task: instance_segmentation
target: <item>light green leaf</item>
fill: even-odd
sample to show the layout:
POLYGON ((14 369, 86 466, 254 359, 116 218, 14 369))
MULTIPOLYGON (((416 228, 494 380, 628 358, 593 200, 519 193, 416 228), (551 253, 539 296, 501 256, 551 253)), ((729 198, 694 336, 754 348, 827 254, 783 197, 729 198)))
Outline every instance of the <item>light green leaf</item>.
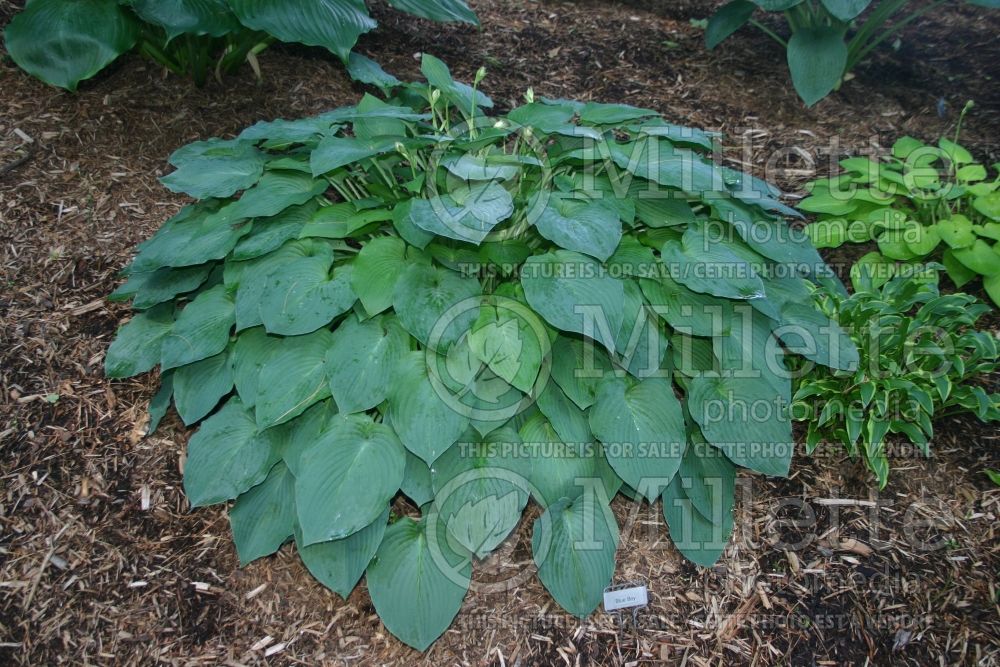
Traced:
POLYGON ((346 414, 368 410, 382 403, 387 397, 394 382, 396 370, 403 357, 409 353, 410 337, 391 315, 361 322, 349 315, 334 332, 326 359, 326 368, 332 395, 341 413, 346 414))
POLYGON ((279 461, 271 470, 263 482, 240 495, 236 500, 229 512, 230 524, 241 567, 258 558, 274 554, 292 534, 295 523, 294 486, 295 479, 285 465, 279 461))
POLYGON ((976 238, 971 221, 966 216, 959 214, 954 214, 949 218, 939 221, 935 226, 940 237, 947 245, 953 249, 965 248, 970 246, 975 242, 976 238))
POLYGON ((304 545, 347 537, 368 525, 381 515, 402 482, 405 462, 403 448, 391 427, 360 416, 334 418, 330 428, 300 453, 295 490, 296 507, 304 545))
POLYGON ((298 553, 306 567, 315 578, 346 600, 358 582, 374 556, 382 540, 386 530, 389 511, 388 506, 372 523, 349 536, 341 539, 304 545, 300 529, 296 526, 295 536, 298 553))

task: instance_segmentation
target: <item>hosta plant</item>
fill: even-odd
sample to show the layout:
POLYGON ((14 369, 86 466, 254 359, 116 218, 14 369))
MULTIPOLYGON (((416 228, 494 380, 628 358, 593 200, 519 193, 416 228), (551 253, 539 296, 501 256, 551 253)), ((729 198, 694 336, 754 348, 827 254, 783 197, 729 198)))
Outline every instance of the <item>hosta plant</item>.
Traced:
POLYGON ((858 357, 849 339, 809 301, 810 283, 832 280, 814 248, 780 218, 788 212, 770 185, 709 161, 710 135, 667 122, 654 111, 621 105, 534 98, 503 116, 487 115, 493 103, 474 85, 455 82, 442 62, 425 55, 422 68, 428 83, 397 85, 386 101, 367 95, 358 104, 311 118, 257 123, 234 139, 201 141, 174 152, 165 186, 197 198, 140 246, 115 299, 130 299, 137 312, 119 331, 105 358, 108 376, 126 377, 160 366, 165 385, 153 403, 158 417, 171 398, 185 424, 200 426, 188 443, 183 485, 193 507, 228 502, 235 545, 243 563, 268 555, 291 539, 314 577, 346 597, 364 573, 375 608, 391 633, 423 650, 450 625, 470 585, 470 570, 508 540, 530 499, 543 509, 531 532, 537 574, 561 607, 582 618, 594 611, 613 576, 619 529, 608 503, 619 491, 639 501, 660 502, 676 546, 694 562, 708 567, 720 556, 731 534, 735 475, 741 466, 770 475, 787 475, 793 450, 790 427, 791 384, 782 343, 823 364, 849 369, 858 357))
POLYGON ((981 275, 985 290, 996 304, 1000 304, 1000 167, 993 164, 993 175, 956 141, 941 138, 936 146, 927 145, 911 137, 902 137, 893 146, 891 155, 879 162, 863 156, 840 161, 845 172, 831 178, 815 181, 806 186, 811 195, 800 203, 800 209, 818 214, 817 219, 806 231, 817 247, 837 247, 846 242, 861 243, 876 241, 879 250, 863 257, 858 266, 874 268, 874 280, 884 282, 906 263, 923 262, 929 257, 940 258, 955 286, 960 288, 981 275))
POLYGON ((823 311, 836 319, 850 333, 860 353, 860 362, 854 372, 815 367, 797 380, 793 415, 808 424, 807 448, 811 451, 823 440, 842 444, 852 456, 862 455, 882 488, 886 485, 890 470, 887 441, 891 434, 907 439, 928 457, 933 436, 933 419, 948 414, 971 412, 984 422, 1000 420, 1000 394, 986 391, 1000 365, 1000 342, 993 332, 976 330, 975 324, 991 308, 968 294, 940 294, 938 290, 938 265, 912 266, 886 282, 875 280, 876 272, 863 265, 853 279, 855 291, 848 299, 839 293, 820 289, 816 294, 823 311))
MULTIPOLYGON (((916 6, 909 0, 732 0, 720 8, 709 20, 705 36, 707 48, 712 49, 744 25, 749 24, 759 29, 780 44, 785 50, 793 87, 807 106, 811 106, 839 87, 847 75, 875 49, 919 17, 941 5, 945 0, 936 0, 916 6), (759 11, 783 13, 790 33, 787 39, 752 17, 759 11)), ((966 0, 971 4, 994 9, 1000 7, 1000 0, 966 0)))
MULTIPOLYGON (((368 59, 350 52, 360 35, 376 27, 363 0, 32 0, 11 21, 5 32, 5 44, 13 60, 26 72, 51 85, 76 90, 79 82, 97 74, 121 55, 134 49, 174 73, 191 75, 200 86, 214 69, 216 74, 234 69, 247 59, 256 68, 255 56, 275 40, 324 47, 342 59, 355 77, 372 84, 370 72, 381 70, 368 59)), ((459 21, 478 24, 478 20, 464 0, 389 0, 389 4, 403 11, 436 21, 459 21)))

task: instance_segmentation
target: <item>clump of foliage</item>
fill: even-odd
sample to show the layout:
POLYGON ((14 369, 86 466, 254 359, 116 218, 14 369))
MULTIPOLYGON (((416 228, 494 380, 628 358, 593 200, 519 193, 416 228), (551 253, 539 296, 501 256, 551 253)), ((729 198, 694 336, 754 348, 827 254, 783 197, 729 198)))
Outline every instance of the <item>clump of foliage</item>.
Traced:
POLYGON ((939 294, 938 271, 942 266, 934 264, 925 266, 910 266, 887 282, 875 281, 872 268, 862 266, 853 279, 855 292, 849 297, 827 290, 816 291, 821 308, 850 333, 860 353, 860 362, 854 372, 815 367, 798 379, 793 412, 797 420, 808 422, 807 445, 811 452, 822 440, 841 443, 853 457, 861 454, 883 489, 890 473, 885 440, 889 433, 903 436, 929 457, 933 432, 932 419, 947 414, 969 411, 985 422, 1000 420, 1000 393, 990 394, 976 382, 1000 369, 1000 351, 995 334, 974 329, 978 319, 991 308, 969 294, 939 294))
MULTIPOLYGON (((956 142, 942 137, 937 146, 929 146, 911 137, 902 137, 893 146, 891 155, 885 162, 859 157, 841 160, 844 173, 834 177, 815 181, 806 186, 811 195, 800 203, 800 209, 818 214, 817 221, 807 227, 807 232, 817 247, 836 247, 846 242, 862 243, 874 240, 880 249, 863 257, 858 265, 873 267, 877 285, 885 282, 899 269, 897 262, 919 262, 929 257, 940 258, 953 282, 960 288, 982 275, 984 288, 994 302, 1000 305, 1000 174, 989 177, 986 167, 976 162, 968 151, 956 142)), ((1000 171, 1000 166, 993 165, 994 172, 1000 171)))
POLYGON ((231 501, 230 522, 241 563, 271 554, 290 538, 315 578, 345 597, 365 572, 374 607, 392 634, 423 650, 449 626, 467 592, 472 565, 495 550, 517 526, 530 497, 545 510, 534 526, 533 552, 540 579, 564 609, 583 618, 595 609, 613 575, 619 529, 608 503, 617 492, 662 505, 676 547, 698 565, 715 563, 730 538, 737 467, 786 476, 793 451, 789 411, 792 390, 782 340, 818 363, 850 369, 858 354, 836 323, 809 304, 811 281, 830 283, 827 268, 804 236, 792 234, 772 186, 711 162, 709 135, 664 121, 655 111, 620 105, 533 98, 504 116, 486 116, 493 103, 478 88, 454 81, 444 63, 425 54, 421 68, 429 83, 394 85, 387 101, 366 94, 359 104, 303 120, 260 122, 233 139, 200 141, 174 152, 166 186, 197 198, 141 246, 115 299, 130 299, 139 312, 120 329, 105 358, 107 375, 124 378, 160 366, 164 385, 151 407, 159 419, 171 399, 185 423, 201 425, 189 442, 183 484, 193 507, 231 501), (401 494, 421 510, 419 518, 390 514, 401 494))
MULTIPOLYGON (((877 47, 920 16, 942 4, 943 0, 935 0, 914 9, 907 8, 908 0, 808 0, 731 0, 712 16, 706 28, 706 46, 712 49, 748 22, 758 28, 786 49, 787 62, 794 88, 806 105, 811 106, 839 87, 845 77, 877 47), (787 40, 752 17, 758 10, 783 13, 791 35, 787 40), (872 10, 862 19, 861 15, 873 4, 872 10)), ((990 8, 1000 7, 998 0, 966 0, 972 4, 990 8)))
MULTIPOLYGON (((200 86, 211 72, 229 72, 248 59, 256 69, 255 56, 275 40, 324 47, 341 58, 356 77, 367 82, 365 73, 376 67, 370 60, 350 52, 360 35, 376 27, 362 0, 32 0, 10 23, 5 32, 6 48, 15 62, 26 72, 51 85, 76 90, 79 82, 95 75, 124 53, 134 49, 176 74, 190 74, 200 86)), ((389 4, 403 11, 436 21, 460 21, 478 25, 478 20, 464 0, 389 0, 389 4)))

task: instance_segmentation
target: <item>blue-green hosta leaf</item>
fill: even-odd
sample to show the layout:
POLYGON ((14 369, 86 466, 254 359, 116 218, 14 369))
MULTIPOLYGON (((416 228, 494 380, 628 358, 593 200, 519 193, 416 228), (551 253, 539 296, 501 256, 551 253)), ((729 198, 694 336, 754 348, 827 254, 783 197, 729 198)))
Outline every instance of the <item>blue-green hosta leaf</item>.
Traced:
POLYGON ((215 217, 218 203, 210 200, 186 207, 165 223, 154 236, 138 245, 138 253, 131 267, 135 271, 153 271, 165 266, 182 267, 203 264, 208 261, 225 257, 251 228, 249 224, 216 224, 215 217))
POLYGON ((304 545, 347 537, 373 522, 380 515, 402 482, 404 469, 404 450, 392 429, 387 425, 375 423, 366 417, 351 416, 334 419, 331 427, 300 453, 295 492, 296 504, 304 545))
POLYGON ((167 371, 161 375, 159 388, 157 392, 150 401, 148 408, 148 414, 149 420, 146 426, 144 435, 149 436, 156 432, 159 424, 169 408, 173 394, 173 372, 167 371))
POLYGON ((648 378, 630 386, 626 379, 609 377, 600 384, 596 402, 590 411, 589 418, 591 429, 604 446, 604 453, 612 467, 624 482, 644 495, 652 503, 679 468, 687 441, 684 420, 680 404, 674 394, 672 384, 668 379, 648 378))
POLYGON ((587 413, 573 402, 565 393, 556 382, 549 381, 545 386, 542 392, 538 395, 536 403, 540 411, 548 420, 556 434, 565 442, 590 442, 594 440, 588 420, 587 413))
POLYGON ((161 26, 166 32, 168 39, 172 39, 182 34, 207 35, 218 37, 240 30, 241 25, 229 8, 227 0, 132 0, 130 5, 143 21, 161 26))
POLYGON ((105 359, 105 375, 110 378, 119 378, 130 377, 151 370, 160 360, 163 339, 168 335, 174 323, 174 307, 172 303, 165 303, 133 316, 131 320, 118 329, 115 339, 108 350, 105 359))
POLYGON ((658 318, 648 309, 639 284, 633 280, 624 280, 623 284, 625 288, 624 314, 622 326, 616 337, 616 346, 618 354, 615 361, 636 378, 640 378, 656 376, 662 374, 661 367, 666 358, 668 343, 668 339, 663 333, 658 318))
POLYGON ((360 322, 356 318, 349 316, 333 333, 331 346, 327 353, 326 366, 332 395, 341 413, 346 414, 368 410, 382 403, 388 397, 398 365, 402 359, 409 351, 410 336, 400 327, 395 317, 387 316, 360 322))
POLYGON ((755 211, 752 207, 735 199, 721 197, 712 201, 712 205, 719 217, 731 224, 737 233, 754 251, 767 258, 779 263, 793 265, 796 269, 803 270, 808 275, 816 272, 824 267, 823 260, 809 241, 804 231, 794 229, 783 221, 775 220, 755 211))
POLYGON ((177 410, 185 424, 190 425, 198 421, 210 413, 218 403, 220 399, 231 391, 234 383, 233 360, 230 354, 225 351, 206 359, 177 368, 174 373, 174 399, 177 410))
POLYGON ((452 271, 427 264, 417 263, 408 267, 400 276, 395 288, 393 302, 394 309, 402 326, 415 338, 430 348, 444 353, 467 332, 479 314, 479 298, 481 294, 481 286, 476 278, 464 277, 452 271))
POLYGON ((528 499, 528 489, 524 479, 516 470, 516 462, 510 457, 505 457, 503 446, 518 435, 500 428, 484 442, 463 442, 449 449, 435 462, 433 482, 435 497, 435 504, 429 519, 443 521, 450 535, 460 544, 479 558, 484 558, 500 544, 517 525, 528 499), (501 447, 490 447, 495 443, 501 447))
POLYGON ((721 451, 707 443, 696 428, 692 440, 685 453, 675 479, 680 482, 680 488, 698 512, 705 518, 714 523, 718 522, 733 508, 736 478, 736 468, 721 451))
POLYGON ((610 148, 611 158, 619 168, 624 169, 639 177, 670 188, 675 188, 695 196, 700 196, 722 189, 724 181, 721 171, 708 160, 695 151, 675 146, 668 140, 655 136, 646 136, 636 142, 624 144, 611 143, 610 148))
POLYGON ((259 121, 243 131, 238 135, 238 139, 254 142, 263 142, 262 146, 266 148, 284 147, 293 144, 305 144, 312 145, 324 136, 331 136, 339 130, 338 117, 334 117, 334 111, 318 115, 294 120, 278 119, 271 121, 259 121))
POLYGON ((332 254, 319 253, 284 265, 269 274, 260 297, 260 311, 263 323, 269 333, 294 336, 308 333, 326 325, 338 316, 349 310, 357 298, 351 286, 352 266, 346 265, 334 268, 332 254))
POLYGON ((248 218, 276 216, 290 207, 304 204, 314 197, 323 193, 327 187, 326 182, 301 172, 282 170, 266 171, 256 185, 243 193, 240 199, 225 206, 216 213, 209 216, 205 223, 212 225, 230 225, 248 218))
POLYGON ((282 344, 282 338, 275 336, 269 336, 262 327, 255 327, 241 333, 237 338, 232 350, 233 376, 235 387, 244 405, 250 408, 256 404, 259 379, 262 368, 267 362, 280 348, 282 344))
POLYGON ((536 314, 518 300, 492 294, 481 307, 478 318, 472 326, 469 336, 469 347, 477 357, 500 377, 525 393, 530 392, 535 383, 550 348, 548 332, 536 314))
POLYGON ((75 91, 80 81, 91 77, 134 46, 139 35, 139 26, 133 17, 115 0, 35 0, 12 18, 5 32, 5 45, 12 59, 25 71, 48 84, 75 91))
MULTIPOLYGON (((434 353, 413 351, 403 357, 396 368, 388 399, 392 426, 407 449, 431 465, 439 456, 456 442, 469 426, 469 418, 459 402, 453 399, 448 389, 440 380, 434 381, 429 372, 425 357, 434 353)), ((435 362, 433 372, 446 367, 444 362, 435 362)))
POLYGON ((476 15, 463 0, 389 0, 389 4, 399 10, 434 21, 443 22, 462 22, 476 25, 480 25, 476 15))
POLYGON ((427 53, 423 53, 421 61, 421 70, 431 87, 441 90, 444 97, 461 109, 463 114, 469 114, 474 107, 493 108, 493 101, 484 93, 475 89, 475 92, 471 86, 454 80, 447 65, 439 59, 427 53))
POLYGON ((591 341, 558 335, 552 345, 552 377, 571 401, 584 411, 596 401, 597 389, 605 374, 611 370, 611 363, 604 351, 591 341))
POLYGON ((787 59, 793 85, 806 106, 811 106, 829 94, 841 80, 848 60, 848 47, 841 32, 828 28, 801 28, 793 33, 788 42, 787 59))
POLYGON ((710 19, 705 31, 705 38, 707 49, 713 49, 746 23, 756 9, 756 5, 748 0, 732 0, 717 11, 710 19))
POLYGON ((368 314, 373 315, 380 313, 392 306, 394 289, 404 264, 406 248, 404 241, 394 236, 372 238, 368 241, 358 254, 353 264, 352 286, 368 314))
POLYGON ((764 286, 754 267, 722 240, 711 239, 699 226, 690 226, 685 233, 681 242, 671 240, 664 244, 661 254, 661 260, 668 270, 670 277, 695 291, 731 299, 755 299, 765 297, 764 286))
POLYGON ((562 248, 583 253, 604 261, 613 254, 622 236, 621 223, 616 210, 604 200, 594 200, 587 202, 576 201, 562 198, 553 194, 534 223, 540 234, 562 248))
POLYGON ((271 470, 263 482, 249 489, 238 497, 229 512, 230 524, 241 566, 259 558, 273 554, 292 536, 295 523, 294 489, 295 479, 285 464, 279 461, 271 470))
POLYGON ((434 494, 432 483, 432 472, 426 463, 407 449, 403 481, 399 490, 408 497, 416 506, 421 507, 433 500, 434 494))
POLYGON ((309 239, 302 241, 295 241, 286 243, 273 252, 242 262, 227 262, 224 269, 224 284, 236 287, 236 330, 240 331, 263 323, 261 302, 271 274, 315 254, 323 253, 332 258, 332 251, 327 244, 315 244, 309 239))
POLYGON ((857 347, 836 321, 832 320, 807 301, 797 303, 793 302, 785 304, 781 311, 782 323, 774 332, 790 350, 826 367, 852 371, 857 369, 859 358, 857 347))
POLYGON ((174 172, 160 179, 161 183, 173 192, 184 193, 198 199, 213 197, 224 198, 232 196, 236 192, 250 188, 260 180, 266 159, 265 155, 248 142, 241 142, 236 144, 229 150, 217 155, 210 152, 193 159, 183 161, 174 172))
POLYGON ((436 235, 479 245, 499 223, 510 217, 514 210, 512 197, 506 189, 494 180, 458 188, 430 199, 415 199, 410 210, 410 219, 419 228, 436 235))
POLYGON ((660 115, 655 111, 622 104, 610 104, 594 102, 587 102, 579 111, 580 123, 596 125, 618 124, 632 120, 660 115))
POLYGON ((519 435, 524 444, 520 451, 529 453, 530 467, 524 471, 531 484, 532 495, 539 505, 546 507, 563 498, 573 499, 593 489, 595 484, 604 479, 598 464, 604 460, 593 441, 565 441, 543 413, 536 413, 521 427, 519 435))
POLYGON ((302 229, 311 219, 319 207, 313 200, 302 205, 289 207, 275 216, 255 219, 250 233, 242 238, 233 250, 230 259, 237 261, 242 261, 260 257, 276 250, 288 241, 298 238, 302 229))
POLYGON ((261 431, 256 424, 252 413, 247 410, 238 397, 233 397, 216 413, 204 421, 199 429, 189 440, 184 471, 184 490, 193 508, 233 499, 263 481, 279 457, 280 435, 275 430, 261 431))
POLYGON ((684 474, 678 474, 662 494, 663 514, 668 526, 672 542, 684 556, 693 562, 704 567, 712 567, 723 552, 733 531, 733 519, 732 514, 733 496, 724 492, 720 494, 718 503, 713 498, 711 517, 705 517, 683 487, 684 474))
POLYGON ((395 150, 396 143, 401 140, 396 137, 378 137, 367 139, 352 137, 331 137, 324 138, 312 152, 310 161, 312 172, 316 176, 330 172, 340 167, 358 162, 362 160, 395 150))
POLYGON ((606 274, 601 266, 592 258, 568 250, 556 250, 529 258, 522 267, 521 281, 527 300, 531 307, 557 329, 583 334, 601 343, 610 351, 615 351, 615 336, 622 326, 623 314, 624 288, 621 281, 606 274))
POLYGON ((371 524, 347 537, 341 539, 304 545, 300 529, 296 526, 295 536, 298 552, 303 562, 312 575, 324 585, 345 599, 349 596, 377 551, 386 530, 389 513, 388 506, 371 524))
POLYGON ((151 272, 137 272, 130 275, 127 282, 112 294, 108 299, 114 301, 133 296, 132 306, 136 309, 146 309, 172 299, 178 295, 187 293, 196 289, 206 281, 214 267, 210 264, 179 268, 163 267, 151 272))
POLYGON ((427 518, 417 522, 405 516, 388 527, 374 559, 367 571, 367 583, 372 602, 381 620, 393 635, 418 650, 423 651, 446 630, 460 609, 469 585, 471 561, 467 555, 455 553, 438 521, 430 525, 427 518))
POLYGON ((358 36, 376 27, 376 23, 369 15, 363 0, 229 0, 230 5, 241 22, 247 27, 266 32, 284 42, 296 42, 311 46, 319 46, 328 49, 346 63, 358 36))
POLYGON ((644 296, 655 313, 677 331, 689 335, 712 337, 721 335, 723 326, 722 313, 731 307, 727 301, 714 296, 693 291, 675 281, 666 274, 655 278, 641 279, 639 283, 644 296))
POLYGON ((857 17, 871 4, 872 0, 822 0, 822 3, 831 14, 839 20, 847 22, 857 17))
POLYGON ((691 415, 699 425, 707 441, 721 450, 736 464, 770 475, 787 476, 794 448, 787 398, 775 395, 775 388, 764 377, 718 377, 702 376, 693 378, 689 384, 688 404, 691 415))
POLYGON ((347 71, 353 80, 377 87, 385 93, 392 88, 401 85, 401 81, 391 74, 386 72, 377 62, 353 50, 348 58, 347 71))
POLYGON ((488 158, 480 157, 470 153, 463 153, 458 156, 452 155, 446 156, 440 163, 452 174, 464 181, 505 181, 513 178, 519 173, 519 165, 499 162, 488 158))
POLYGON ((559 605, 568 612, 580 618, 586 618, 601 602, 604 588, 610 584, 614 572, 616 551, 619 539, 618 527, 610 508, 589 493, 573 501, 561 500, 551 505, 534 524, 532 543, 533 558, 538 568, 538 577, 559 605))
POLYGON ((257 422, 262 429, 283 423, 297 416, 313 404, 330 396, 325 366, 326 353, 332 342, 332 335, 329 330, 321 329, 312 333, 283 339, 263 364, 260 371, 255 405, 257 422))
POLYGON ((165 370, 192 363, 214 355, 224 350, 229 341, 230 331, 235 321, 235 308, 234 295, 228 291, 225 285, 218 285, 201 293, 192 301, 185 306, 178 316, 171 330, 163 339, 161 351, 161 368, 165 370))

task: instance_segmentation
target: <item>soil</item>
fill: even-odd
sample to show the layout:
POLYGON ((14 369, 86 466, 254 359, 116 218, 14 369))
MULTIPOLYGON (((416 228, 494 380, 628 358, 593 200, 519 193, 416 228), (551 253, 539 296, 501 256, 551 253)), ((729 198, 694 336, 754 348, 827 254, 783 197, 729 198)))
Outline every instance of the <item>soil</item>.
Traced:
MULTIPOLYGON (((997 430, 967 416, 939 419, 929 460, 904 447, 894 453, 890 485, 879 493, 861 465, 835 449, 797 456, 788 480, 744 476, 735 539, 716 568, 704 571, 684 561, 672 546, 657 510, 616 500, 613 506, 623 527, 615 581, 648 581, 651 601, 633 629, 598 611, 583 622, 560 612, 535 577, 509 593, 471 592, 451 629, 423 656, 399 643, 380 624, 362 582, 345 602, 311 579, 290 547, 240 570, 223 508, 189 510, 179 483, 187 432, 172 413, 153 438, 140 437, 156 377, 110 382, 102 377, 103 355, 129 308, 105 302, 133 248, 185 202, 159 185, 169 152, 192 140, 231 135, 260 119, 301 117, 355 101, 363 91, 333 58, 318 50, 278 45, 261 55, 261 82, 247 69, 201 90, 135 56, 125 57, 71 95, 24 76, 0 50, 0 427, 0 664, 460 664, 493 665, 675 664, 914 665, 1000 664, 1000 540, 997 533, 1000 492, 982 472, 1000 466, 997 430)), ((501 110, 513 106, 529 86, 541 95, 627 103, 657 109, 673 121, 726 133, 724 159, 799 194, 805 180, 831 172, 830 157, 882 149, 903 133, 929 140, 951 130, 966 99, 977 102, 963 126, 963 144, 985 163, 1000 162, 1000 19, 963 3, 929 13, 903 30, 899 49, 883 48, 840 91, 807 110, 790 89, 781 49, 759 32, 745 29, 708 54, 694 20, 709 16, 715 3, 704 0, 571 3, 521 0, 472 0, 483 27, 437 25, 376 5, 380 29, 362 38, 358 49, 401 78, 418 78, 420 51, 441 57, 466 81, 484 63, 490 72, 484 86, 501 110)), ((480 567, 484 579, 506 567, 528 568, 529 520, 500 554, 480 567)), ((20 4, 0 0, 0 25, 5 25, 20 4)), ((843 270, 854 256, 842 252, 828 257, 843 270)))

